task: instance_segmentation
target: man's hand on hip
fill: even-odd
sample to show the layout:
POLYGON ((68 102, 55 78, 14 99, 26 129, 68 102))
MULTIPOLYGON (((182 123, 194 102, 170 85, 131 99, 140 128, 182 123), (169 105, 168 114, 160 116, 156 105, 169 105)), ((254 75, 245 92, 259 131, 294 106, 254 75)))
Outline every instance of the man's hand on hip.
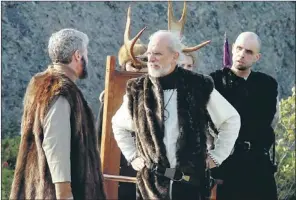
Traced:
POLYGON ((72 194, 71 183, 69 182, 57 182, 59 183, 55 183, 56 197, 58 199, 69 199, 74 196, 72 194))
POLYGON ((209 168, 210 169, 217 167, 214 161, 213 160, 210 156, 208 156, 206 161, 207 163, 207 165, 209 168))
POLYGON ((140 171, 145 165, 145 162, 143 158, 139 157, 135 158, 131 163, 131 164, 134 170, 135 169, 136 171, 140 171))

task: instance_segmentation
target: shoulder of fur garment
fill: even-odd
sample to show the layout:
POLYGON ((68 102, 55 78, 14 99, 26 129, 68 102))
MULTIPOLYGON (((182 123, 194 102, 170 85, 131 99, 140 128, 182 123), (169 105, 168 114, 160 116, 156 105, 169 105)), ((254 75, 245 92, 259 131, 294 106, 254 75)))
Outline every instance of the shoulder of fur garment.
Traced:
MULTIPOLYGON (((214 86, 212 79, 208 76, 196 73, 181 68, 176 71, 178 77, 176 86, 177 90, 177 100, 179 128, 179 137, 177 141, 176 155, 177 165, 176 167, 187 173, 193 174, 200 178, 202 184, 201 191, 204 195, 205 190, 204 183, 206 182, 205 173, 206 166, 205 162, 207 150, 206 147, 206 137, 209 131, 208 126, 209 119, 208 118, 207 105, 209 98, 214 86)), ((129 110, 133 118, 136 129, 136 134, 137 154, 143 157, 148 167, 155 163, 164 167, 170 167, 166 154, 165 146, 163 142, 164 133, 163 108, 164 107, 163 92, 158 80, 147 75, 144 76, 128 81, 127 88, 127 96, 129 99, 129 110)), ((168 198, 168 194, 169 182, 153 174, 145 167, 138 175, 138 183, 139 195, 144 199, 168 198)))
POLYGON ((43 72, 36 74, 31 80, 27 88, 24 99, 24 107, 21 130, 21 139, 14 177, 11 190, 10 199, 56 199, 55 191, 55 187, 52 181, 51 176, 42 145, 43 139, 43 131, 42 124, 47 112, 54 101, 61 95, 68 100, 71 110, 71 118, 70 122, 71 126, 71 186, 74 199, 105 199, 105 196, 102 181, 103 181, 100 166, 100 160, 97 145, 97 138, 95 132, 93 118, 91 111, 81 92, 75 84, 66 76, 58 72, 53 68, 50 67, 43 72))

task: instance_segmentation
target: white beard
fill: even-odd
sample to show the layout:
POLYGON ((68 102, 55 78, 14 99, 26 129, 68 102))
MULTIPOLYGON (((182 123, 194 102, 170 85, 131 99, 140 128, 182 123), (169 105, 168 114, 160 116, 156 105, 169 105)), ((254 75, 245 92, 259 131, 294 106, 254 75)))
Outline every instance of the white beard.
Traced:
POLYGON ((167 75, 171 70, 171 66, 163 67, 158 68, 160 69, 154 69, 148 66, 148 74, 153 77, 161 77, 167 75))

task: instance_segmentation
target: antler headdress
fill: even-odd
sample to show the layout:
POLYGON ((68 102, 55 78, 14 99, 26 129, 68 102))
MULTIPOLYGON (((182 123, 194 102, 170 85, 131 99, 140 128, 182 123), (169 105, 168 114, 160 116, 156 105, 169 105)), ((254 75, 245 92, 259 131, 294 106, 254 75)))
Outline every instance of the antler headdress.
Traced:
POLYGON ((140 60, 136 59, 136 55, 141 55, 145 53, 147 49, 146 45, 140 42, 139 38, 142 34, 146 27, 141 30, 133 39, 129 39, 130 37, 131 16, 131 7, 129 6, 127 14, 127 18, 125 30, 124 35, 124 44, 120 49, 118 54, 119 64, 122 65, 129 60, 131 60, 135 68, 143 68, 143 66, 147 64, 146 63, 140 60))
MULTIPOLYGON (((186 1, 184 1, 184 3, 182 15, 180 20, 178 22, 175 18, 173 14, 173 8, 171 0, 168 0, 168 30, 173 31, 178 31, 181 39, 182 35, 183 37, 186 20, 187 10, 186 1)), ((193 47, 186 47, 182 49, 183 54, 184 53, 188 53, 196 51, 205 46, 211 42, 210 40, 209 40, 193 47)))

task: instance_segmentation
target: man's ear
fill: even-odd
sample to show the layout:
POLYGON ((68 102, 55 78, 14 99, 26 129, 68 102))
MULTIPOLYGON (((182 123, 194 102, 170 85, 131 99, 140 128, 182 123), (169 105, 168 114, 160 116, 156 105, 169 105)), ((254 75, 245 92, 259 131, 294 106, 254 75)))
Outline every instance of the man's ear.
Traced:
POLYGON ((176 51, 173 57, 175 61, 179 58, 179 53, 177 52, 176 51))
POLYGON ((256 58, 256 63, 259 59, 260 61, 261 55, 261 53, 257 53, 255 60, 256 58))
POLYGON ((77 61, 81 60, 82 57, 79 51, 80 50, 76 50, 73 55, 75 60, 77 61))

